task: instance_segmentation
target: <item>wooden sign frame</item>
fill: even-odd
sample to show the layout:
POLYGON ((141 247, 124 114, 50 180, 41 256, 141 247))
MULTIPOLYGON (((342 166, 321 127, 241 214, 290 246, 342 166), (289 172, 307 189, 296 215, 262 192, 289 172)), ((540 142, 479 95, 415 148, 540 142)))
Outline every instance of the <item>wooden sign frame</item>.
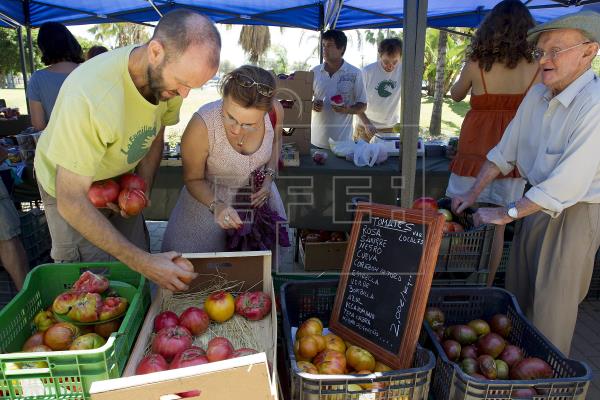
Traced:
POLYGON ((419 336, 424 315, 442 238, 442 231, 444 223, 444 216, 436 212, 367 203, 359 203, 355 212, 355 220, 348 246, 332 313, 329 325, 330 330, 344 339, 369 351, 379 360, 396 369, 404 369, 412 367, 413 358, 419 336), (374 216, 411 223, 426 225, 427 229, 412 298, 409 305, 408 312, 398 353, 396 354, 363 337, 357 332, 340 323, 340 313, 350 274, 354 253, 358 240, 364 215, 374 216))

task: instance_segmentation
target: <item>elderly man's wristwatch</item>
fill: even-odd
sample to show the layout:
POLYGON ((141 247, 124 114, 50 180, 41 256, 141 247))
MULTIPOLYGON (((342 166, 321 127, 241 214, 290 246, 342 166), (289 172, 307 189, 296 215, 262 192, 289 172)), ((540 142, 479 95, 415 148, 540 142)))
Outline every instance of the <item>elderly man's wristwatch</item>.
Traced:
POLYGON ((516 202, 512 202, 508 204, 507 209, 507 214, 513 219, 518 219, 518 210, 516 207, 516 202))

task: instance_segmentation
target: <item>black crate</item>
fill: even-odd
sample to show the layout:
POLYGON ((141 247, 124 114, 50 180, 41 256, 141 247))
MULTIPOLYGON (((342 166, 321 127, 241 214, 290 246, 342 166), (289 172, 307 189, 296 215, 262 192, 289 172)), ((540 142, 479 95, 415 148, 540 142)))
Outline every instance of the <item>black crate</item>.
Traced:
POLYGON ((469 229, 464 232, 460 232, 444 233, 440 247, 435 271, 439 273, 455 272, 460 273, 487 272, 488 268, 495 228, 494 225, 484 225, 477 228, 469 229))
POLYGON ((430 351, 418 346, 413 363, 413 368, 409 369, 378 373, 376 378, 366 378, 359 375, 347 375, 342 379, 339 375, 334 378, 329 378, 325 375, 317 375, 300 372, 296 365, 291 334, 291 327, 297 327, 305 320, 311 317, 317 317, 326 324, 330 317, 334 302, 337 288, 339 282, 335 280, 322 280, 320 281, 297 281, 285 283, 281 289, 281 307, 283 319, 283 334, 285 341, 285 355, 289 371, 291 395, 291 399, 312 400, 384 399, 400 399, 423 400, 428 399, 429 384, 434 363, 434 356, 430 351), (348 391, 348 384, 369 384, 379 382, 383 387, 379 389, 356 391, 348 391))
POLYGON ((34 208, 29 211, 20 214, 21 232, 21 240, 26 253, 32 267, 37 265, 30 262, 35 260, 43 256, 48 253, 51 247, 51 240, 46 218, 44 211, 38 208, 34 208))
POLYGON ((513 328, 508 339, 512 343, 522 348, 526 357, 537 357, 546 361, 555 370, 555 378, 550 379, 526 381, 520 380, 478 380, 464 373, 458 364, 449 361, 440 344, 433 336, 433 332, 427 323, 423 323, 421 342, 435 351, 437 359, 432 381, 432 391, 436 400, 514 399, 511 395, 513 389, 533 387, 541 394, 534 399, 555 400, 584 400, 592 375, 590 368, 583 362, 568 359, 553 345, 526 319, 512 294, 500 288, 431 288, 428 305, 440 308, 445 313, 447 325, 464 324, 471 320, 480 318, 487 319, 498 313, 506 314, 512 322, 513 328))
POLYGON ((432 283, 433 286, 469 286, 482 287, 487 285, 487 280, 489 273, 486 269, 485 271, 478 271, 470 273, 454 272, 435 272, 432 283))

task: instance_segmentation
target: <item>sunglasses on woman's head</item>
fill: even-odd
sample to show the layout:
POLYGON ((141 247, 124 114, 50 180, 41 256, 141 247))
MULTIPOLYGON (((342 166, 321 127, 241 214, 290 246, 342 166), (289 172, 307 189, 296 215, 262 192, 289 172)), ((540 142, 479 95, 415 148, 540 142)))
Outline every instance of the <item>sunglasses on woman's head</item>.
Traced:
POLYGON ((234 74, 234 78, 236 82, 241 86, 247 88, 251 88, 255 85, 258 93, 266 97, 272 97, 274 92, 274 88, 266 84, 256 82, 254 79, 245 75, 237 73, 239 74, 234 74))

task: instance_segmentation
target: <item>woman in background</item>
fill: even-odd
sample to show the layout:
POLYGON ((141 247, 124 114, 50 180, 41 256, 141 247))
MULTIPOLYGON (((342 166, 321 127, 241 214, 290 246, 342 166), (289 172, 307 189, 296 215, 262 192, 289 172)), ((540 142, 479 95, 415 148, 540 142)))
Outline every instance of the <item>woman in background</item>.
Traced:
MULTIPOLYGON (((462 101, 470 91, 471 109, 464 118, 459 138, 457 155, 450 164, 451 174, 446 193, 447 197, 454 197, 469 191, 486 159, 487 153, 499 142, 506 128, 514 117, 518 108, 530 87, 541 80, 537 64, 532 57, 532 47, 527 41, 527 31, 536 25, 528 9, 519 0, 503 0, 491 10, 475 33, 467 53, 467 61, 458 80, 451 89, 451 95, 454 101, 462 101)), ((497 177, 480 195, 477 201, 480 205, 490 205, 504 206, 521 198, 524 191, 525 183, 516 169, 507 175, 497 177)), ((496 229, 494 248, 495 257, 490 262, 490 280, 493 277, 501 256, 503 242, 504 226, 496 229)))
POLYGON ((39 48, 42 54, 42 61, 47 67, 32 74, 27 89, 27 96, 30 107, 31 121, 33 127, 38 131, 44 130, 47 125, 61 86, 67 77, 78 65, 84 61, 81 47, 76 39, 64 25, 54 22, 47 22, 40 27, 37 42, 39 48))

